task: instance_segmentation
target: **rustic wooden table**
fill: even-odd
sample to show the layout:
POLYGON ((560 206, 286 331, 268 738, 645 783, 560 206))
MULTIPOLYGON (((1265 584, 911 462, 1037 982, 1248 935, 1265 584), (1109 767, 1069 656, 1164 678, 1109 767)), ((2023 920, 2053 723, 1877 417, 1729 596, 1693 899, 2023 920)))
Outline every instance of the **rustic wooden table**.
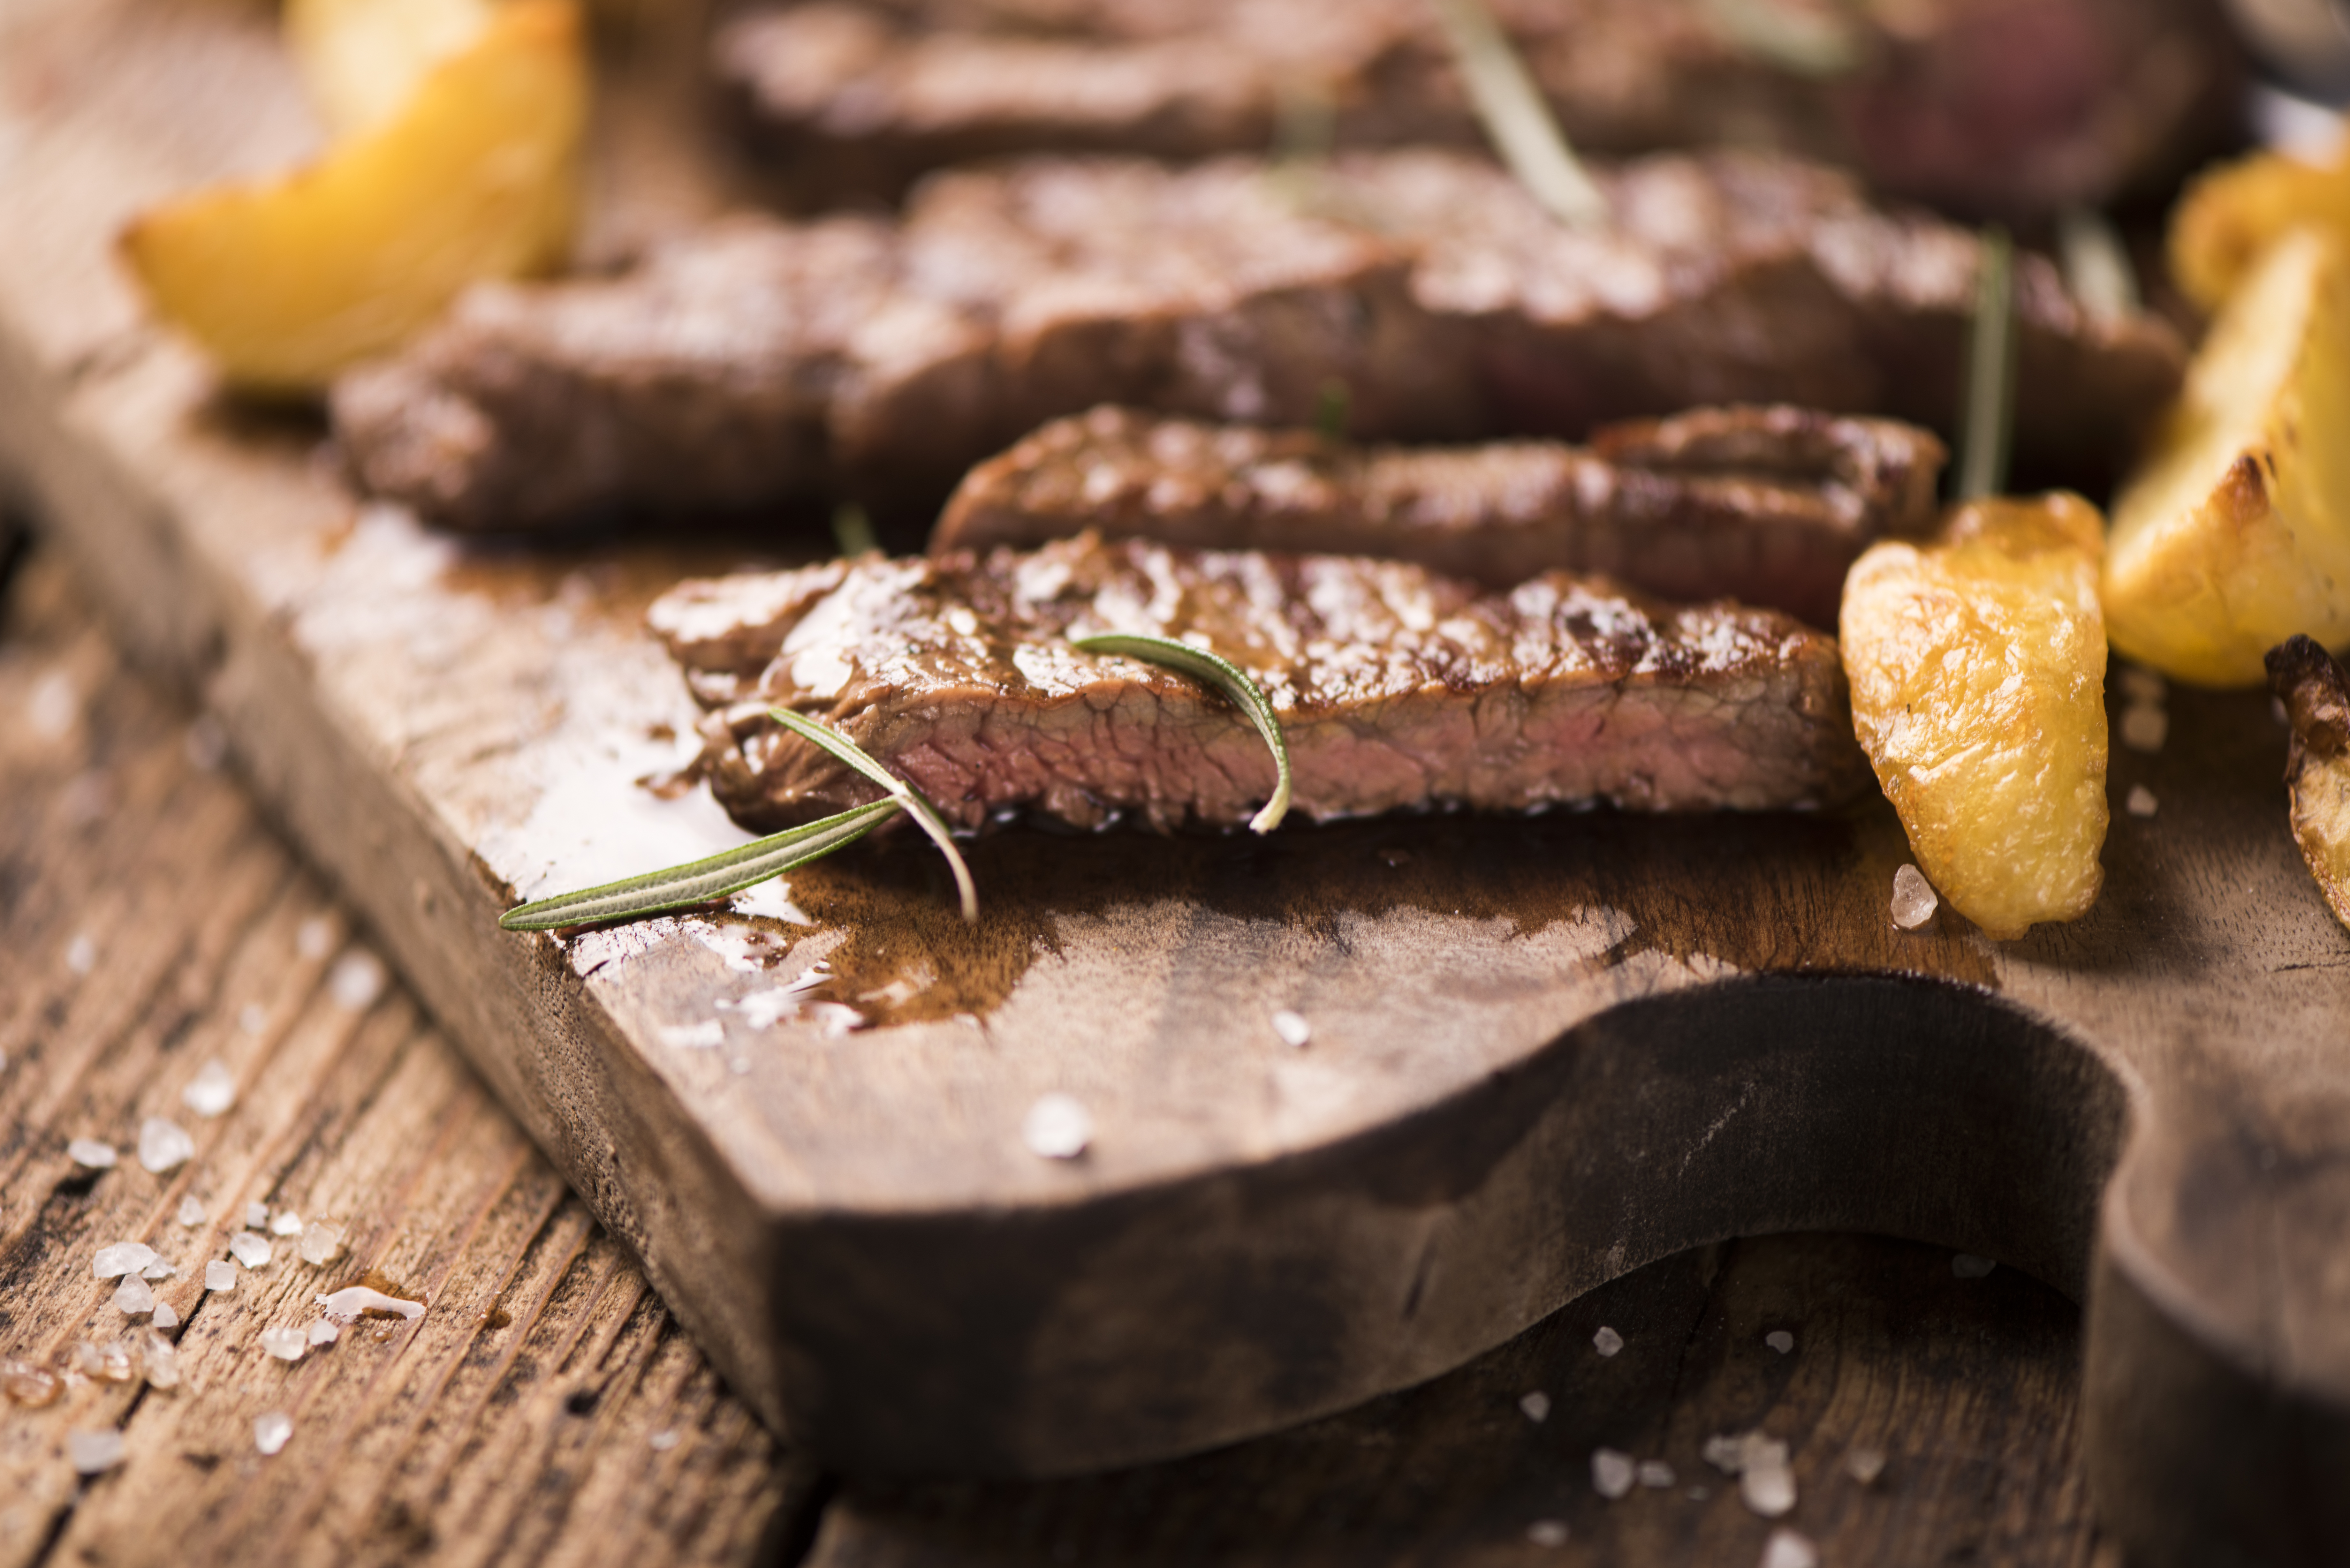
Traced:
POLYGON ((169 689, 127 668, 56 554, 11 548, 0 635, 0 1356, 63 1371, 79 1342, 120 1342, 134 1329, 90 1270, 97 1247, 143 1239, 180 1270, 155 1291, 178 1312, 176 1389, 65 1375, 54 1403, 0 1400, 0 1563, 508 1561, 867 1564, 1254 1562, 1757 1563, 1772 1529, 1699 1454, 1706 1437, 1759 1428, 1791 1444, 1799 1502, 1783 1521, 1815 1542, 1825 1565, 1931 1562, 2110 1563, 2089 1522, 2076 1456, 2079 1314, 2055 1292, 2009 1269, 1962 1280, 1940 1250, 1851 1235, 1766 1238, 1683 1254, 1617 1280, 1448 1377, 1301 1429, 1192 1459, 1067 1482, 915 1486, 826 1479, 778 1449, 677 1329, 628 1254, 603 1233, 256 810, 203 722, 169 689), (203 1293, 201 1274, 254 1200, 339 1226, 347 1251, 315 1268, 286 1246, 226 1295, 203 1293), (311 1296, 367 1277, 430 1302, 418 1323, 366 1321, 293 1366, 263 1354, 261 1329, 312 1321, 311 1296), (1603 1444, 1671 1466, 1675 1481, 1607 1503, 1591 1486, 1590 1453, 1603 1444), (130 1153, 148 1116, 170 1116, 195 1134, 195 1158, 159 1177, 130 1153), (179 1093, 199 1064, 218 1059, 239 1085, 234 1106, 213 1120, 188 1112, 179 1093), (66 1459, 67 1433, 109 1427, 125 1435, 122 1464, 83 1482, 66 1459), (120 1146, 121 1164, 93 1176, 65 1151, 84 1136, 120 1146), (288 1413, 294 1436, 274 1458, 255 1451, 255 1417, 288 1413), (1846 1469, 1856 1446, 1890 1456, 1868 1487, 1846 1469), (1625 1341, 1613 1357, 1592 1346, 1603 1324, 1625 1341), (183 1228, 175 1212, 192 1195, 209 1218, 183 1228), (1551 1403, 1538 1424, 1519 1405, 1538 1389, 1551 1403))

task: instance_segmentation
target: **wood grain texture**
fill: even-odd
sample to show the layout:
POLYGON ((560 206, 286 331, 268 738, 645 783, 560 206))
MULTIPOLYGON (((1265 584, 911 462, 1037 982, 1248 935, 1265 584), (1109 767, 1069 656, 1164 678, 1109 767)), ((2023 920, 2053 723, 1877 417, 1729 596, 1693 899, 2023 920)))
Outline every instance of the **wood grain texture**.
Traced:
POLYGON ((373 957, 340 909, 265 825, 234 779, 196 765, 208 739, 118 662, 51 558, 26 568, 0 630, 0 1355, 67 1368, 74 1344, 136 1337, 90 1263, 99 1246, 143 1239, 180 1270, 153 1291, 178 1312, 176 1390, 73 1377, 57 1403, 30 1410, 0 1399, 0 1563, 743 1563, 805 1532, 811 1488, 678 1329, 632 1264, 373 957), (201 1276, 254 1200, 338 1226, 348 1250, 324 1267, 302 1262, 289 1240, 229 1293, 206 1294, 201 1276), (293 1366, 262 1353, 262 1328, 317 1321, 313 1296, 366 1277, 431 1303, 419 1324, 366 1319, 293 1366), (129 1455, 116 1471, 78 1485, 63 1452, 68 1430, 120 1427, 129 1455), (172 1118, 196 1137, 195 1158, 157 1176, 132 1157, 140 1121, 172 1118), (181 1090, 213 1060, 236 1077, 237 1103, 215 1120, 188 1111, 181 1090), (113 1142, 122 1162, 96 1175, 72 1165, 64 1145, 77 1136, 113 1142), (273 1410, 294 1417, 295 1438, 275 1459, 256 1453, 253 1418, 273 1410), (173 1217, 187 1195, 210 1214, 192 1229, 173 1217))
POLYGON ((1894 931, 1885 904, 1904 843, 1882 805, 1810 819, 1649 821, 1614 815, 1384 822, 1232 841, 998 835, 975 852, 986 915, 963 929, 923 856, 885 845, 795 875, 790 905, 692 915, 565 940, 501 936, 493 918, 508 902, 736 842, 703 796, 661 801, 637 782, 676 760, 692 706, 637 618, 650 592, 751 546, 638 533, 537 557, 442 539, 345 491, 312 427, 224 403, 189 354, 143 323, 106 249, 121 216, 165 191, 292 155, 307 133, 262 16, 200 0, 14 0, 0 15, 1 231, 0 419, 11 465, 143 656, 176 671, 219 713, 256 789, 355 905, 475 1066, 764 1419, 828 1462, 858 1469, 1048 1474, 1180 1454, 1331 1413, 1458 1366, 1640 1264, 1737 1233, 1822 1227, 1873 1230, 1986 1252, 2090 1299, 2089 1457, 2103 1509, 2152 1560, 2199 1561, 2239 1541, 2261 1561, 2330 1561, 2350 1550, 2321 1464, 2350 1429, 2349 948, 2312 889, 2283 826, 2277 731, 2262 699, 2172 695, 2168 748, 2117 756, 2114 790, 2151 789, 2157 817, 2116 816, 2104 901, 2080 924, 1997 947, 1950 915, 1929 934, 1894 931), (872 1028, 757 1027, 734 1004, 822 961, 872 1028), (1078 1095, 1099 1128, 1084 1160, 1035 1159, 1016 1129, 1045 1091, 1078 1095), (1281 1044, 1270 1015, 1286 1006, 1313 1022, 1309 1050, 1281 1044), (2214 1430, 2217 1451, 2139 1436, 2214 1430))

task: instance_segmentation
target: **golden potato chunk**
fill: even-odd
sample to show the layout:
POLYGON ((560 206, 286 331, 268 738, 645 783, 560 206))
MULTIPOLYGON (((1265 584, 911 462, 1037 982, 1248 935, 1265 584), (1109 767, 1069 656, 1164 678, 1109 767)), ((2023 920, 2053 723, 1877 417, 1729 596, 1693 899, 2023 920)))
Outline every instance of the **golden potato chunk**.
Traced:
POLYGON ((396 118, 432 67, 476 43, 492 17, 492 0, 286 0, 282 29, 319 115, 334 139, 342 140, 378 129, 396 118))
POLYGON ((432 319, 471 282, 540 272, 558 264, 567 247, 577 205, 577 166, 587 107, 588 75, 577 14, 569 0, 519 0, 493 13, 473 42, 431 67, 391 119, 331 151, 318 164, 273 182, 201 192, 142 215, 123 236, 123 251, 161 314, 195 337, 233 383, 289 391, 318 386, 353 361, 388 349, 432 319))
POLYGON ((2290 635, 2305 632, 2334 648, 2350 641, 2350 270, 2342 243, 2318 231, 2302 229, 2279 241, 2229 302, 2190 368, 2178 404, 2166 416, 2148 457, 2116 499, 2103 597, 2116 649, 2183 680, 2214 686, 2253 684, 2263 679, 2263 653, 2290 635))
POLYGON ((1902 823, 1919 867, 1943 898, 1993 939, 2015 939, 2035 922, 2075 919, 2095 903, 2103 882, 2099 854, 2107 828, 2107 727, 2102 692, 2107 647, 2096 587, 2103 521, 2093 505, 2063 493, 2033 500, 1989 500, 1956 507, 1932 544, 1879 543, 1863 555, 1846 578, 1839 630, 1857 735, 1902 823))
POLYGON ((2328 163, 2316 164, 2274 151, 2261 152, 2199 177, 2174 209, 2168 238, 2169 270, 2183 291, 2207 312, 2217 312, 2275 243, 2295 227, 2315 226, 2350 241, 2350 145, 2328 163))
POLYGON ((2338 663, 2312 639, 2296 636, 2267 654, 2271 689, 2285 707, 2292 725, 2286 776, 2290 795, 2290 821, 2299 846, 2326 903, 2340 921, 2350 927, 2350 685, 2338 663))

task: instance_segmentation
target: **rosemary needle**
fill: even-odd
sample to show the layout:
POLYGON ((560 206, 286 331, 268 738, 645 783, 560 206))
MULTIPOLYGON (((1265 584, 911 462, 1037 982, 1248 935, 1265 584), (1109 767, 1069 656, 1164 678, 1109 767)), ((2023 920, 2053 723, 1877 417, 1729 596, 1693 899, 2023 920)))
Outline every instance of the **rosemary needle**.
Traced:
POLYGON ((1574 154, 1551 109, 1516 49, 1482 0, 1435 0, 1456 64, 1468 88, 1473 108, 1503 161, 1552 216, 1570 227, 1586 229, 1603 226, 1609 213, 1605 197, 1574 154))
POLYGON ((948 860, 958 887, 962 916, 967 922, 976 922, 978 910, 975 887, 967 865, 953 844, 950 828, 928 800, 910 784, 893 774, 837 729, 787 710, 771 707, 769 717, 815 743, 888 791, 894 801, 907 810, 948 860))
POLYGON ((1957 478, 1958 500, 1968 500, 2002 493, 2006 484, 2015 389, 2015 326, 2013 307, 2013 246, 2007 232, 1995 226, 1983 231, 1981 240, 1976 296, 1968 343, 1960 461, 1957 478))
POLYGON ((1210 651, 1187 643, 1148 634, 1111 633, 1072 639, 1072 645, 1083 651, 1118 655, 1177 670, 1216 687, 1249 717, 1270 748, 1276 766, 1276 786, 1271 798, 1248 824, 1258 835, 1271 832, 1286 815, 1292 794, 1291 763, 1284 738, 1270 700, 1260 685, 1237 665, 1210 651))

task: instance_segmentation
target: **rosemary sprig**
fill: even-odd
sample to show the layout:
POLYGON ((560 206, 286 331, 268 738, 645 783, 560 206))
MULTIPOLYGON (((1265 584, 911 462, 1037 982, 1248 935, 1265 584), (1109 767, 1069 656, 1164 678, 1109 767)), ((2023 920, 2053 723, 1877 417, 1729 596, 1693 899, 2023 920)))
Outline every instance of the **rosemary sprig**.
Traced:
POLYGON ((789 710, 770 708, 769 717, 816 744, 884 788, 910 815, 946 857, 958 886, 962 917, 968 922, 976 922, 978 910, 975 885, 966 864, 954 845, 949 826, 927 799, 910 784, 887 771, 881 764, 838 731, 789 710))
POLYGON ((2059 218, 2059 243, 2064 274, 2068 289, 2098 325, 2111 325, 2128 317, 2139 308, 2139 293, 2135 271, 2125 243, 2109 220, 2094 209, 2080 207, 2066 210, 2059 218))
POLYGON ((2005 230, 1994 226, 1982 232, 1975 304, 1969 339, 1957 492, 1960 501, 2000 493, 2005 486, 2013 414, 2014 371, 2013 246, 2005 230))
POLYGON ((904 808, 895 797, 858 806, 812 824, 799 826, 694 862, 525 904, 504 913, 498 924, 508 930, 543 930, 639 917, 710 901, 750 887, 846 846, 904 808))
POLYGON ((1270 700, 1260 685, 1237 665, 1206 649, 1170 639, 1147 634, 1110 633, 1071 639, 1072 645, 1083 651, 1120 656, 1171 669, 1216 687, 1247 715, 1269 746, 1275 763, 1277 780, 1274 794, 1248 825, 1254 833, 1268 834, 1282 821, 1289 806, 1292 794, 1291 764, 1285 741, 1270 700))
POLYGON ((1434 0, 1477 115, 1503 161, 1546 211, 1571 228, 1595 228, 1608 218, 1605 197, 1578 161, 1518 53, 1482 0, 1434 0))

